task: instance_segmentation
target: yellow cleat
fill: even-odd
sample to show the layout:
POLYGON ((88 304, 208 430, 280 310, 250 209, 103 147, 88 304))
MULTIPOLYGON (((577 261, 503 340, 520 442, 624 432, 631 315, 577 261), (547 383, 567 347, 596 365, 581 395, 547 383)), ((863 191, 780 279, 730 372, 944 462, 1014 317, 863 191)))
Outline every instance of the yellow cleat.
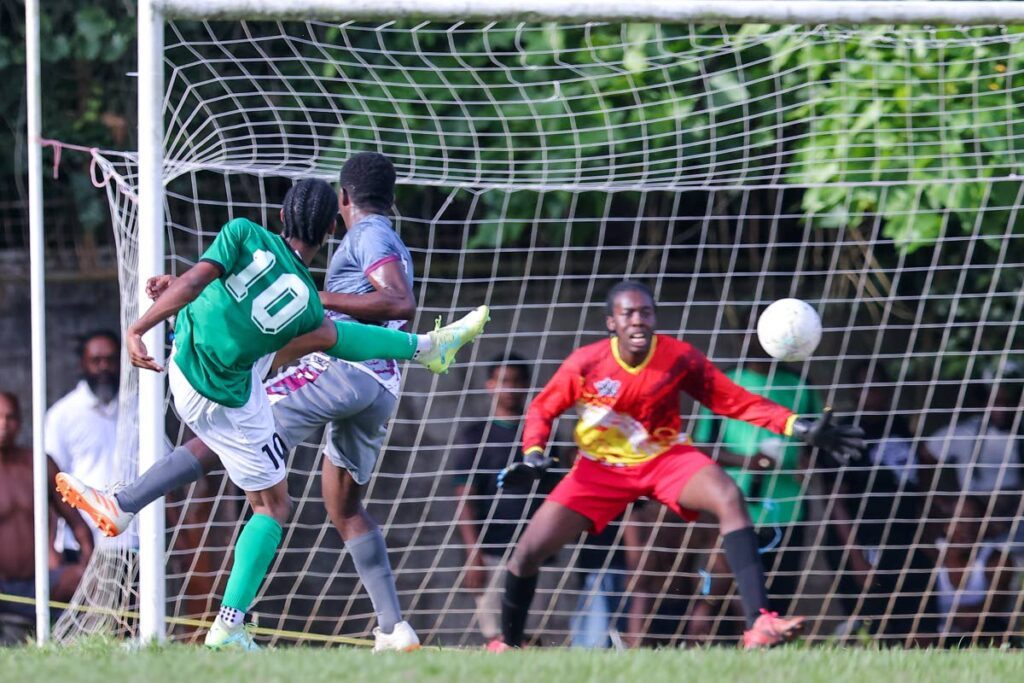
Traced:
POLYGON ((475 309, 462 318, 444 327, 440 327, 439 320, 437 329, 428 333, 433 343, 432 348, 417 356, 414 360, 436 374, 446 373, 460 348, 473 340, 483 332, 484 326, 489 319, 489 308, 485 305, 475 309))

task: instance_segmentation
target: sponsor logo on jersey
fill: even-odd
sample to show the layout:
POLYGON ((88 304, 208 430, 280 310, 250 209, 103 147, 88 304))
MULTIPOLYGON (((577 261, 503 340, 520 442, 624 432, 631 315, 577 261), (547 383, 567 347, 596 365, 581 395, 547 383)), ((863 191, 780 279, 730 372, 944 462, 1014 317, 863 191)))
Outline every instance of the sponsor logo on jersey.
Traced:
POLYGON ((595 384, 599 397, 616 397, 621 386, 621 382, 610 378, 606 378, 599 381, 595 384))

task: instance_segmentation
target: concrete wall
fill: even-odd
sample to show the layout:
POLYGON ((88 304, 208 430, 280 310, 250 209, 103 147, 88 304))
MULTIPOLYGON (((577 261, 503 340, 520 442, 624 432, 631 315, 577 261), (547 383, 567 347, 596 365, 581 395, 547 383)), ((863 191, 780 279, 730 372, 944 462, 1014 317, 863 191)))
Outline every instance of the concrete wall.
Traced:
MULTIPOLYGON (((46 286, 47 382, 47 404, 51 405, 73 387, 80 378, 79 362, 76 349, 82 335, 99 328, 119 330, 119 297, 117 282, 110 280, 48 281, 46 286)), ((0 390, 11 391, 19 397, 24 413, 21 443, 31 444, 31 354, 29 285, 26 279, 0 277, 0 348, 3 352, 0 361, 0 390)))

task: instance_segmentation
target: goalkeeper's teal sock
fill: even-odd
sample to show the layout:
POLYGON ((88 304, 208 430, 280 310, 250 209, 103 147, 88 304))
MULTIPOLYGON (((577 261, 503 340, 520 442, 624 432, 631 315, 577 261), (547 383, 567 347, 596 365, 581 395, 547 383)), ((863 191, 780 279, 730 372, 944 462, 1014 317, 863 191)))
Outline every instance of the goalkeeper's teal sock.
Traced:
POLYGON ((236 543, 234 559, 223 599, 223 605, 241 612, 248 611, 265 576, 282 538, 282 526, 270 516, 255 513, 246 524, 236 543))
POLYGON ((379 326, 343 321, 335 323, 338 334, 336 344, 325 352, 330 355, 347 361, 362 361, 374 359, 389 359, 412 360, 418 348, 418 335, 411 334, 379 326))

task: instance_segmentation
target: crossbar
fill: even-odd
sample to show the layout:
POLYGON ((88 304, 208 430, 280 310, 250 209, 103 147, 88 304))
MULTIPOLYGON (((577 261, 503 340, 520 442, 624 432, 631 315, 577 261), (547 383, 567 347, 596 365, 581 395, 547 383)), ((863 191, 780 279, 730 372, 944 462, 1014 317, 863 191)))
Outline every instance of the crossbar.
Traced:
POLYGON ((552 21, 598 22, 820 24, 875 24, 984 25, 1024 24, 1024 2, 969 1, 813 0, 628 0, 464 0, 153 0, 167 18, 208 19, 313 19, 337 21, 405 18, 476 21, 516 20, 537 22, 552 21))

